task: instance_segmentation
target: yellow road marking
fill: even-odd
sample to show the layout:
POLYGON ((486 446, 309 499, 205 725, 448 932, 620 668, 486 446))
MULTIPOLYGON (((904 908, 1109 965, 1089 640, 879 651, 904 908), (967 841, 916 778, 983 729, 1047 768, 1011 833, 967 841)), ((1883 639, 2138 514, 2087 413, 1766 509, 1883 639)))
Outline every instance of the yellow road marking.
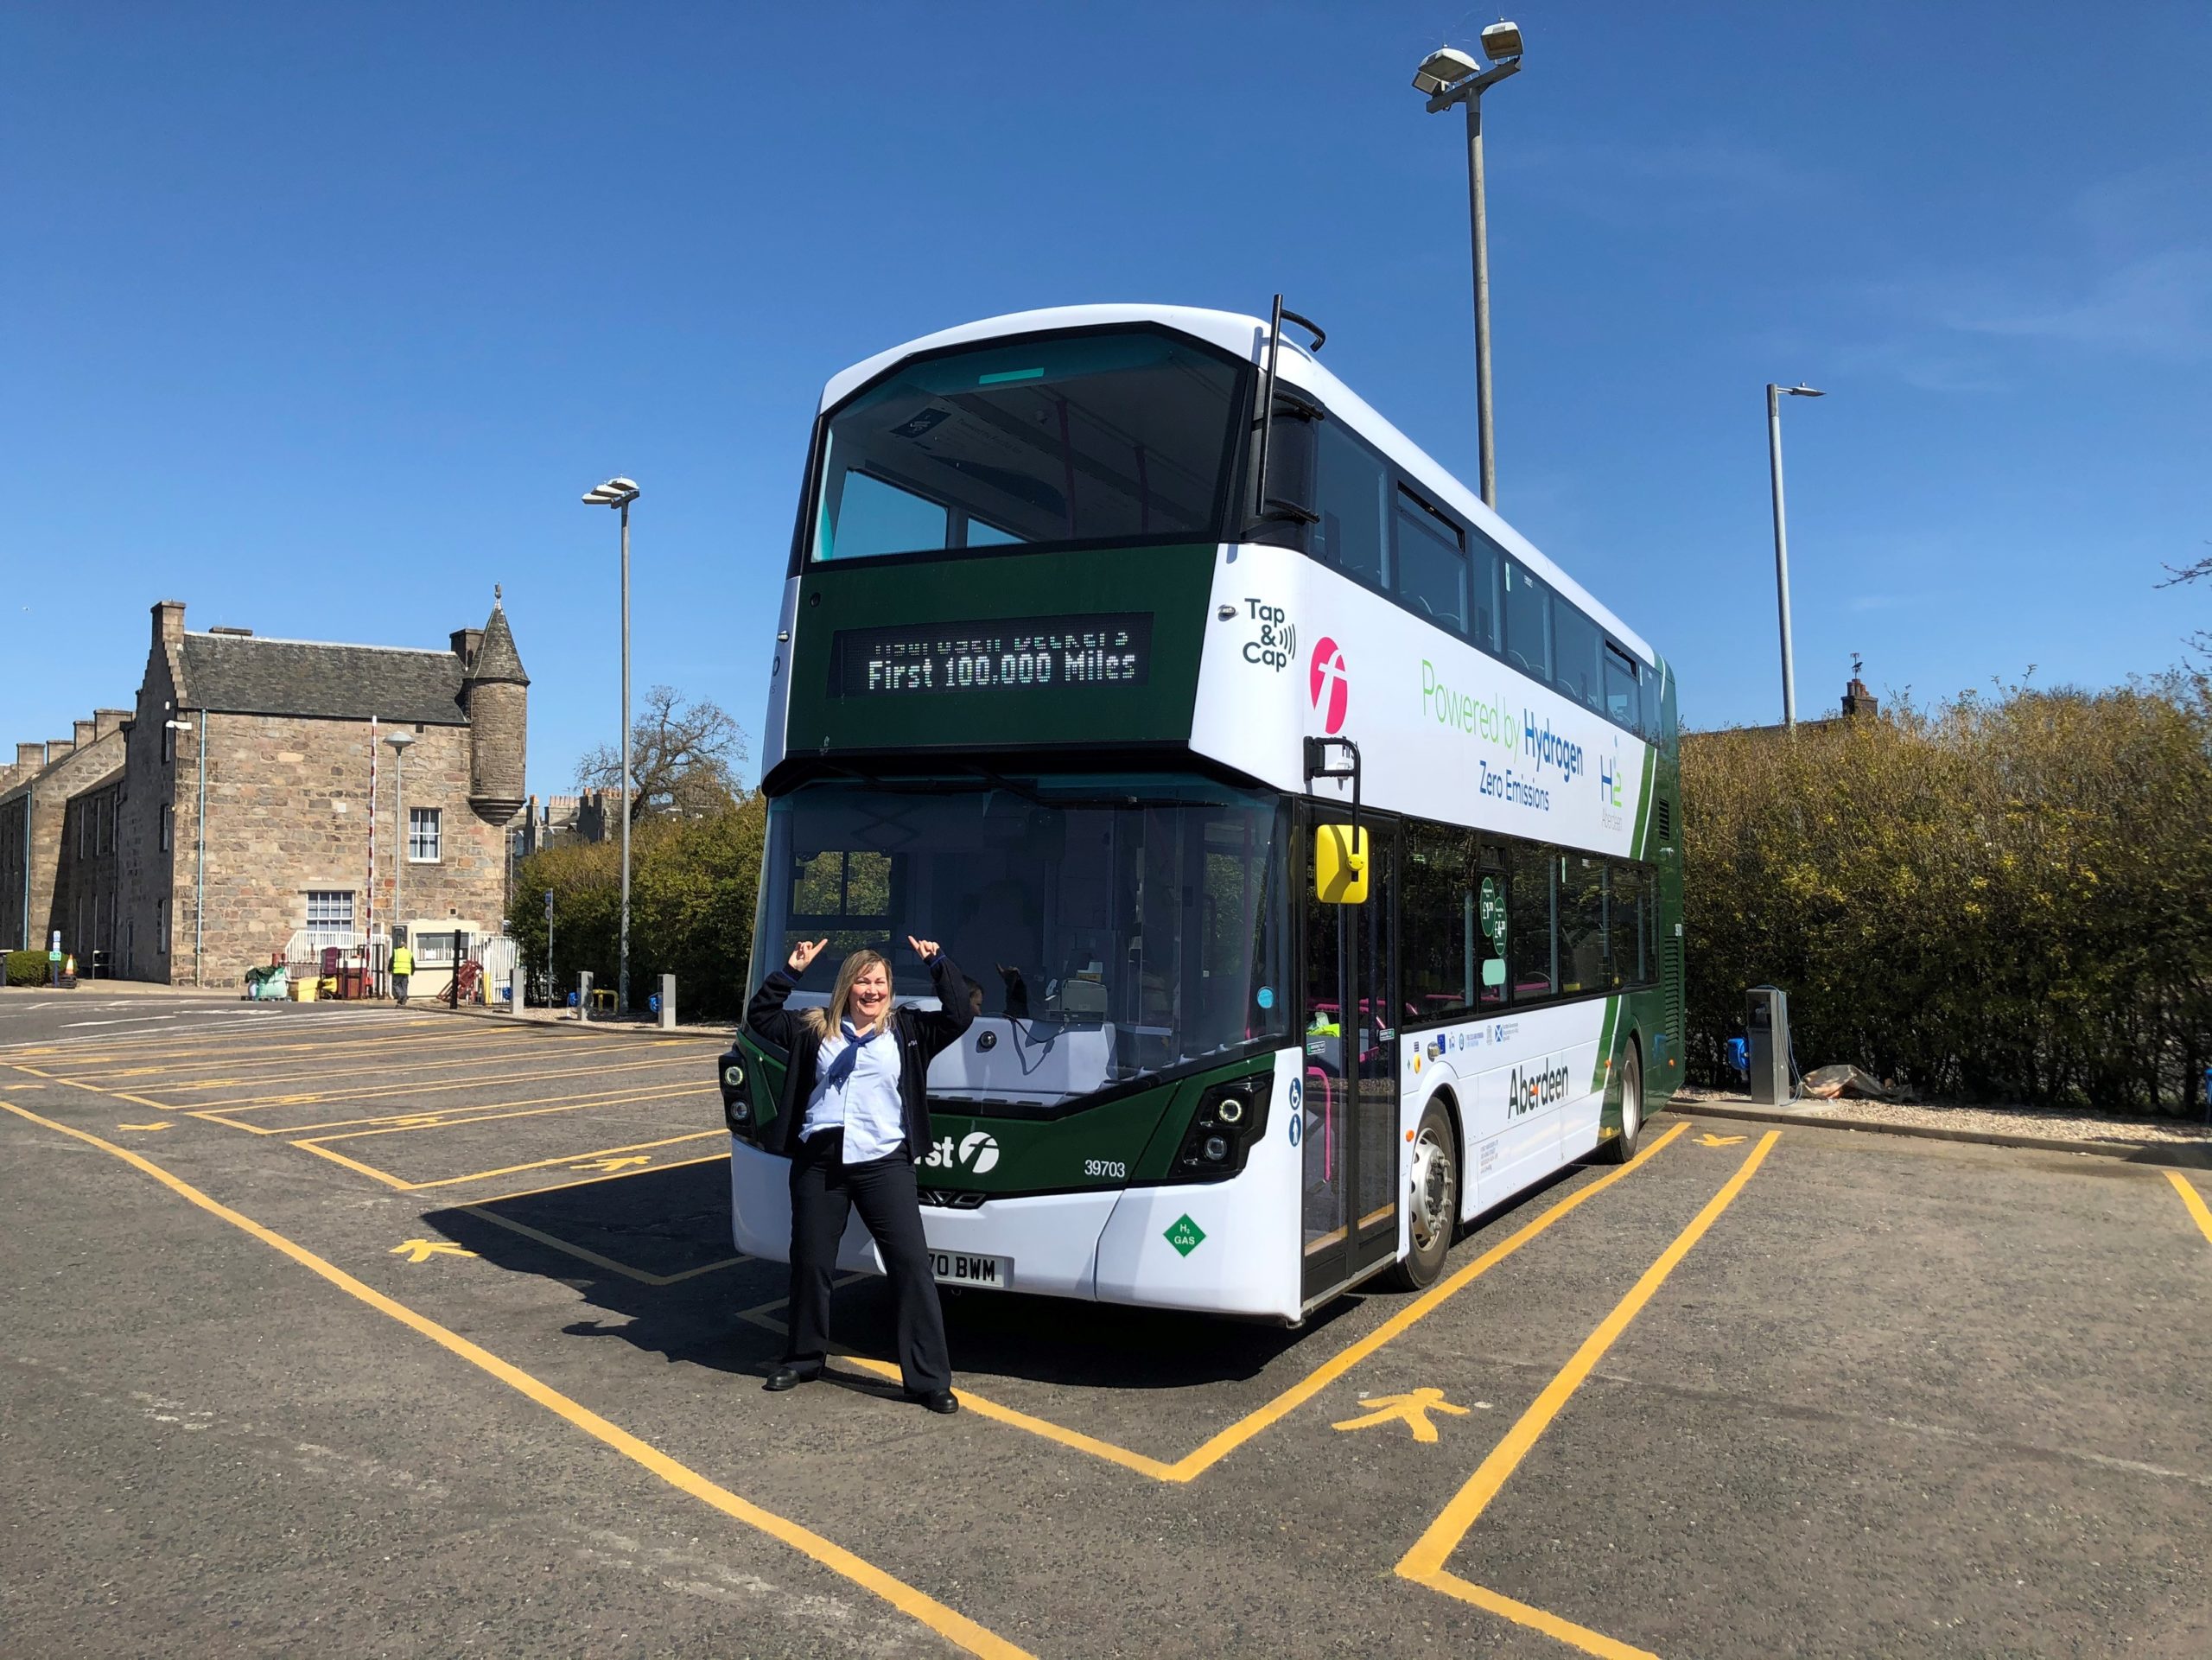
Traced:
MULTIPOLYGON (((98 1067, 120 1064, 160 1063, 163 1067, 185 1060, 205 1059, 227 1065, 244 1060, 266 1060, 272 1065, 286 1058, 306 1054, 372 1051, 405 1046, 436 1045, 442 1047, 457 1041, 485 1042, 484 1034, 417 1032, 406 1035, 335 1038, 324 1041, 299 1040, 245 1049, 212 1039, 200 1046, 181 1048, 114 1049, 99 1054, 81 1054, 57 1049, 44 1057, 50 1064, 98 1067)), ((409 1022, 410 1026, 438 1026, 442 1021, 409 1022)))
POLYGON ((607 1181, 626 1180, 642 1174, 657 1174, 699 1164, 727 1161, 731 1155, 726 1151, 695 1158, 671 1161, 666 1163, 573 1181, 562 1182, 473 1199, 469 1203, 476 1206, 485 1206, 518 1199, 565 1192, 607 1181))
POLYGON ((2209 1209, 2205 1200, 2178 1171, 2169 1169, 2164 1173, 2181 1197, 2183 1204, 2209 1243, 2212 1243, 2212 1209, 2209 1209))
POLYGON ((156 1121, 144 1123, 121 1123, 117 1126, 119 1130, 156 1131, 166 1130, 173 1126, 168 1121, 156 1121))
POLYGON ((419 1192, 556 1166, 572 1165, 576 1159, 652 1149, 707 1138, 727 1136, 727 1130, 716 1129, 684 1135, 653 1142, 601 1149, 581 1154, 571 1153, 557 1157, 427 1181, 410 1182, 355 1161, 312 1140, 289 1142, 403 1192, 419 1192))
POLYGON ((1779 1137, 1780 1130, 1769 1130, 1716 1194, 1658 1257, 1581 1345, 1401 1560, 1395 1570, 1400 1576, 1480 1606, 1611 1660, 1647 1657, 1643 1651, 1450 1574, 1445 1565, 1488 1504, 1587 1376, 1691 1250, 1745 1186, 1779 1137))
POLYGON ((1700 1135, 1700 1144, 1708 1148, 1720 1148, 1740 1144, 1748 1138, 1744 1135, 1723 1135, 1710 1132, 1700 1135))
MULTIPOLYGON (((436 1116, 437 1123, 411 1126, 387 1124, 384 1127, 347 1130, 345 1134, 313 1136, 315 1142, 341 1142, 450 1128, 515 1118, 547 1116, 602 1106, 641 1104, 691 1096, 716 1094, 715 1085, 696 1084, 610 1092, 604 1096, 582 1097, 555 1097, 537 1098, 555 1104, 530 1106, 526 1102, 493 1103, 486 1109, 469 1113, 457 1108, 439 1115, 401 1115, 407 1117, 436 1116)), ((299 1135, 300 1129, 276 1129, 266 1133, 282 1135, 299 1135)))
POLYGON ((416 1237, 405 1241, 392 1249, 389 1254, 406 1256, 411 1263, 419 1265, 429 1260, 432 1256, 443 1255, 474 1258, 478 1254, 449 1242, 416 1237))
MULTIPOLYGON (((195 1110, 248 1111, 264 1107, 378 1098, 474 1087, 470 1081, 440 1078, 420 1082, 359 1085, 303 1094, 295 1091, 194 1103, 195 1110)), ((579 1078, 700 1064, 699 1052, 656 1059, 534 1072, 498 1071, 495 1080, 498 1085, 549 1078, 579 1078)), ((499 1057, 495 1053, 397 1066, 394 1074, 409 1077, 433 1071, 446 1071, 482 1065, 499 1057)), ((196 1083, 148 1086, 149 1092, 179 1093, 235 1084, 245 1080, 228 1078, 196 1083)), ((302 1075, 288 1079, 293 1083, 312 1082, 318 1077, 359 1077, 358 1068, 341 1072, 302 1075)))
POLYGON ((134 1152, 1 1101, 0 1107, 48 1129, 75 1138, 124 1161, 195 1205, 271 1247, 340 1289, 469 1363, 679 1490, 770 1536, 880 1598, 957 1645, 988 1660, 1029 1660, 1027 1651, 811 1530, 743 1499, 562 1393, 428 1317, 368 1286, 307 1249, 228 1207, 134 1152))
POLYGON ((1363 1398, 1363 1413, 1349 1420, 1335 1422, 1331 1428, 1341 1433, 1372 1428, 1400 1421, 1409 1426, 1414 1441, 1431 1445, 1439 1441, 1439 1433, 1427 1415, 1433 1410, 1456 1415, 1468 1415, 1471 1409, 1447 1402, 1440 1387, 1425 1386, 1401 1395, 1363 1398))
MULTIPOLYGON (((1627 1163, 1612 1169, 1553 1206, 1435 1286, 1367 1335, 1348 1345, 1302 1379, 1172 1464, 1011 1408, 964 1389, 955 1390, 963 1402, 982 1415, 1166 1483, 1186 1484, 1309 1400, 1350 1370, 1414 1326, 1464 1288, 1591 1198, 1646 1163, 1690 1128, 1687 1123, 1675 1125, 1627 1163)), ((841 1358, 879 1376, 898 1378, 899 1368, 868 1358, 848 1355, 841 1358)), ((783 1306, 782 1298, 738 1315, 781 1333, 784 1326, 766 1319, 766 1311, 783 1306)))
MULTIPOLYGON (((303 1124, 268 1126, 232 1121, 226 1116, 232 1109, 215 1107, 183 1109, 187 1115, 258 1135, 289 1136, 364 1126, 358 1133, 363 1135, 465 1123, 509 1114, 510 1110, 538 1107, 557 1111, 586 1107, 669 1098, 678 1094, 714 1093, 715 1085, 699 1084, 671 1085, 665 1084, 601 1090, 574 1097, 567 1094, 493 1102, 303 1124)), ((318 1136, 318 1139, 345 1140, 353 1136, 318 1136)), ((516 1111, 511 1116, 539 1116, 516 1111)))
POLYGON ((741 1255, 720 1260, 671 1275, 658 1275, 633 1268, 546 1232, 474 1205, 461 1206, 462 1213, 493 1224, 572 1256, 643 1284, 661 1288, 753 1260, 741 1255))

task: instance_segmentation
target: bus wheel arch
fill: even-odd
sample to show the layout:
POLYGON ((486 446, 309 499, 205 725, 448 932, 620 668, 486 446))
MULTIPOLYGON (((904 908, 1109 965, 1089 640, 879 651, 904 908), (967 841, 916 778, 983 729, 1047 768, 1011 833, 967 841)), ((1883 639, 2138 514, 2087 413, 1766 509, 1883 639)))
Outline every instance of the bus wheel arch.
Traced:
POLYGON ((1457 1237, 1465 1155, 1456 1097, 1448 1088, 1439 1088, 1427 1098, 1414 1139, 1408 1192, 1408 1252, 1387 1272, 1386 1282, 1402 1290, 1423 1290, 1440 1277, 1451 1246, 1457 1237))
POLYGON ((1635 1155, 1643 1120, 1645 1088, 1640 1032, 1632 1028, 1623 1043, 1615 1074, 1620 1081, 1619 1133, 1602 1142, 1597 1153, 1599 1161, 1623 1164, 1635 1155))

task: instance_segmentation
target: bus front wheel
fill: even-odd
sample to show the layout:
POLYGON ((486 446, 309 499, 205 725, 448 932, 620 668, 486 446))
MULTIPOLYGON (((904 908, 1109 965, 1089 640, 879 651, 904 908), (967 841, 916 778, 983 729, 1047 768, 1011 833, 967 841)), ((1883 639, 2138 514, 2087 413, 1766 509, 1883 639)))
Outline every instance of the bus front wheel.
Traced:
POLYGON ((1421 1290, 1434 1282, 1441 1272, 1459 1222, 1459 1170, 1456 1139, 1449 1115, 1440 1100, 1433 1099, 1427 1104, 1411 1151, 1408 1193, 1410 1250, 1407 1256, 1393 1265, 1385 1282, 1401 1290, 1421 1290))
POLYGON ((1642 1126, 1643 1095, 1639 1048, 1632 1040, 1625 1047, 1619 1069, 1621 1085, 1621 1134, 1601 1145, 1599 1156, 1602 1162, 1624 1163, 1634 1156, 1642 1126))

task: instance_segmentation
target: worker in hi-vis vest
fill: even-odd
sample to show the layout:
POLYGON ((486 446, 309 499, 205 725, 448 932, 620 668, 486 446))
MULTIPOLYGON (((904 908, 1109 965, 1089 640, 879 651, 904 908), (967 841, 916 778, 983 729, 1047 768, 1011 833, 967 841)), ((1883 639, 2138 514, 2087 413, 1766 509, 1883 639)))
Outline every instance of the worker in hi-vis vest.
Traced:
POLYGON ((390 971, 394 997, 402 1007, 407 1002, 409 982, 414 968, 412 952, 403 938, 394 945, 390 960, 390 971))

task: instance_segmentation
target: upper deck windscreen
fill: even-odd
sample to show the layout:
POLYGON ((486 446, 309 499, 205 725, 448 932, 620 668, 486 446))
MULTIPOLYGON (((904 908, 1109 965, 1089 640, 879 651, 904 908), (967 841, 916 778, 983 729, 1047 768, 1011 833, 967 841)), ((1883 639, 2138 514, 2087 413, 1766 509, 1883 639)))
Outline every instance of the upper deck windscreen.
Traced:
POLYGON ((828 419, 810 558, 823 562, 974 547, 1218 537, 1239 412, 1240 367, 1194 343, 1147 329, 990 344, 905 363, 843 404, 828 419))

